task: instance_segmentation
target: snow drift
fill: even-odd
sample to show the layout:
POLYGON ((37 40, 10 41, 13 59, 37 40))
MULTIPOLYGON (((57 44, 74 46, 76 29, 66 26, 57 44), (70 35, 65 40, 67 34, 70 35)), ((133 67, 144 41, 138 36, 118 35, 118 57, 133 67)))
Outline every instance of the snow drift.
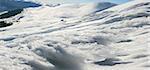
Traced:
POLYGON ((106 70, 149 70, 150 66, 149 59, 150 56, 148 48, 149 48, 150 22, 150 11, 149 13, 150 1, 148 0, 136 0, 120 5, 109 8, 105 10, 98 6, 102 3, 96 4, 82 4, 74 5, 70 4, 55 6, 57 7, 41 6, 36 8, 32 8, 24 9, 21 13, 3 20, 14 23, 13 25, 4 28, 0 28, 0 69, 5 70, 101 70, 99 69, 106 70))

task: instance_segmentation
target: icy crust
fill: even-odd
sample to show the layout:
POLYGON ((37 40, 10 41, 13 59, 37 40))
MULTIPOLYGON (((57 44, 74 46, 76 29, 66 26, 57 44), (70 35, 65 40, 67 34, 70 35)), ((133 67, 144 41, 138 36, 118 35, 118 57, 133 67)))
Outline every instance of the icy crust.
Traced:
MULTIPOLYGON (((60 12, 55 8, 62 8, 67 9, 65 8, 71 6, 65 5, 57 7, 52 7, 44 6, 37 8, 24 10, 22 13, 14 17, 13 18, 17 18, 22 17, 18 22, 14 22, 14 25, 4 28, 0 28, 0 69, 5 70, 150 70, 150 55, 149 51, 150 35, 150 23, 149 0, 136 0, 125 4, 117 6, 116 7, 121 7, 116 10, 115 7, 106 10, 98 12, 92 13, 87 14, 89 15, 82 15, 75 16, 71 18, 62 18, 60 14, 56 12, 60 12), (52 11, 59 15, 59 17, 54 15, 50 16, 52 11), (129 5, 125 8, 124 5, 129 5)), ((76 12, 70 15, 72 16, 79 12, 74 11, 76 12)), ((13 21, 11 18, 6 21, 13 21)), ((71 13, 70 11, 65 13, 71 13)))

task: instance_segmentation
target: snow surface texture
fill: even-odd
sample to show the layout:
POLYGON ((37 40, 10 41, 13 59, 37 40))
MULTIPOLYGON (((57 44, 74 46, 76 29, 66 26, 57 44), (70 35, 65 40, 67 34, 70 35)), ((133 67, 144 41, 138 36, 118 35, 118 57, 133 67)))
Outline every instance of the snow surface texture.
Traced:
POLYGON ((109 8, 102 11, 101 12, 102 8, 97 4, 83 4, 73 5, 69 4, 65 5, 60 5, 55 7, 43 6, 35 8, 24 9, 21 13, 15 16, 7 18, 2 18, 0 20, 10 22, 14 24, 7 27, 0 28, 0 69, 3 70, 150 70, 150 54, 149 50, 150 42, 150 0, 136 0, 128 3, 109 8))

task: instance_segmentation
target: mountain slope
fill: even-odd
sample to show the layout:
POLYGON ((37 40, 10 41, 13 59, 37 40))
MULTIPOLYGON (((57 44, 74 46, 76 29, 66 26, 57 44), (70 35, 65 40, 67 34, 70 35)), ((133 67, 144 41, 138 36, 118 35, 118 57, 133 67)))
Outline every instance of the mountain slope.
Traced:
POLYGON ((12 19, 16 19, 21 18, 17 22, 13 22, 13 25, 5 28, 0 28, 0 62, 0 68, 3 70, 25 70, 23 69, 30 70, 88 70, 145 70, 149 70, 150 68, 149 57, 150 59, 149 49, 150 23, 150 11, 149 13, 150 1, 148 0, 135 0, 128 3, 120 5, 101 11, 97 10, 98 4, 95 8, 95 4, 68 5, 62 5, 55 7, 42 6, 42 7, 26 9, 20 14, 13 17, 7 19, 7 21, 12 21, 12 19), (89 12, 85 14, 80 11, 87 12, 89 12), (72 10, 69 9, 72 8, 72 10), (96 7, 96 12, 95 10, 96 7))
POLYGON ((31 7, 37 7, 42 6, 40 4, 32 3, 33 2, 28 2, 21 0, 1 0, 0 3, 0 12, 7 11, 9 11, 17 9, 21 9, 31 7))

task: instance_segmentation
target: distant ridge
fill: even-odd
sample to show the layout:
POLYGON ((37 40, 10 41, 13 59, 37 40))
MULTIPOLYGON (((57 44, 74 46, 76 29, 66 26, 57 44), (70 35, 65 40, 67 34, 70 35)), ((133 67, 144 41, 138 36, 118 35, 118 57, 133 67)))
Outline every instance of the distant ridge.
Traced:
POLYGON ((0 0, 0 12, 7 11, 15 10, 16 9, 21 9, 31 7, 38 7, 42 5, 36 3, 24 1, 10 0, 0 0))

